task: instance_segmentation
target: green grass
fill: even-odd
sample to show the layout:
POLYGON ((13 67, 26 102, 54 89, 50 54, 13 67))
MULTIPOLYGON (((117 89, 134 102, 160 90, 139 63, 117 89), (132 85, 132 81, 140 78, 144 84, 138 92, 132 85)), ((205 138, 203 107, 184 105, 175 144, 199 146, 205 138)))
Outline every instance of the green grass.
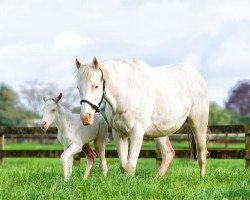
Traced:
MULTIPOLYGON (((37 150, 35 149, 48 150, 63 150, 63 146, 57 143, 53 144, 46 144, 30 143, 24 142, 26 143, 20 143, 13 144, 8 142, 5 144, 5 148, 6 150, 13 149, 17 150, 22 149, 32 149, 37 150)), ((143 141, 142 149, 153 150, 155 150, 156 146, 155 142, 151 141, 145 141, 144 143, 143 141)), ((172 144, 174 149, 182 149, 189 148, 188 143, 186 142, 177 142, 173 141, 172 144)), ((245 149, 245 144, 243 143, 229 143, 228 146, 229 149, 245 149)), ((214 149, 219 148, 224 148, 224 144, 220 143, 209 143, 208 146, 208 148, 214 149)), ((117 150, 113 141, 111 141, 107 144, 106 149, 109 150, 117 150)))
POLYGON ((200 181, 198 166, 188 159, 175 159, 164 178, 160 179, 155 179, 156 168, 155 163, 155 159, 139 159, 136 176, 132 178, 120 173, 118 159, 108 159, 108 164, 109 170, 106 178, 101 176, 98 169, 98 159, 96 161, 89 178, 86 182, 82 178, 85 165, 85 159, 80 167, 74 167, 72 177, 68 183, 64 182, 59 159, 29 158, 30 159, 22 158, 8 158, 4 160, 4 164, 0 166, 0 199, 44 199, 42 200, 56 199, 128 199, 132 200, 137 199, 229 199, 249 199, 250 193, 250 170, 244 169, 244 160, 219 160, 208 159, 207 175, 205 180, 200 181))

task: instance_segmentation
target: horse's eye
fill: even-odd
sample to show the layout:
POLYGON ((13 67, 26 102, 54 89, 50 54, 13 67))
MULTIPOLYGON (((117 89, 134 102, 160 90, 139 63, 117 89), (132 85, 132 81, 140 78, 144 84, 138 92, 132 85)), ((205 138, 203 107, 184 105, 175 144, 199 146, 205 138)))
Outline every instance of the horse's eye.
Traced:
POLYGON ((56 109, 52 109, 52 112, 56 111, 54 110, 56 109))
POLYGON ((96 85, 95 88, 96 90, 98 87, 98 85, 96 85))

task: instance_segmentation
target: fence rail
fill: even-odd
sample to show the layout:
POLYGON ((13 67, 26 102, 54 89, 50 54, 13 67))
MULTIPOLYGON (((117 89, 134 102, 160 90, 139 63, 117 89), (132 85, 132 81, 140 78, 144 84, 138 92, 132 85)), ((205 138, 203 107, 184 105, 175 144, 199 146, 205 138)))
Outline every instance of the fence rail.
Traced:
MULTIPOLYGON (((5 135, 37 135, 44 134, 40 127, 0 127, 0 165, 3 161, 3 158, 10 157, 41 157, 52 158, 59 157, 63 150, 4 150, 4 139, 5 135)), ((250 168, 250 125, 227 125, 225 126, 209 126, 208 130, 208 134, 224 134, 229 135, 227 134, 244 133, 245 135, 245 149, 236 150, 224 149, 209 149, 209 158, 245 158, 246 168, 250 168)), ((155 150, 141 150, 140 157, 145 158, 156 158, 159 162, 161 159, 159 148, 155 150)), ((176 158, 186 158, 190 157, 190 150, 176 150, 176 158)), ((185 125, 174 134, 191 134, 191 129, 186 125, 185 125)), ((106 157, 113 158, 118 156, 116 150, 106 150, 106 157)), ((57 128, 53 127, 46 131, 51 134, 57 134, 57 128)), ((83 157, 83 153, 80 153, 74 157, 79 162, 80 158, 83 157)))

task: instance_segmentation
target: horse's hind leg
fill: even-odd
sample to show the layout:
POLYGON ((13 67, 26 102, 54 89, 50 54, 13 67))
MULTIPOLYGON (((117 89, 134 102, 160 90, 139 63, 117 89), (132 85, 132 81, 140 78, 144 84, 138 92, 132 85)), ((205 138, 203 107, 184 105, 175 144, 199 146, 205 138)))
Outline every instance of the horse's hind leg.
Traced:
POLYGON ((157 144, 160 149, 162 158, 162 162, 156 176, 159 177, 163 177, 166 172, 168 168, 174 157, 175 153, 174 149, 173 149, 169 139, 169 137, 162 137, 158 138, 155 138, 155 140, 157 144))
POLYGON ((206 143, 207 132, 208 120, 208 106, 199 106, 202 104, 198 104, 200 105, 193 109, 192 110, 188 118, 188 123, 193 133, 196 145, 197 152, 197 156, 200 169, 200 176, 201 178, 205 177, 206 164, 206 160, 208 152, 207 150, 206 143))

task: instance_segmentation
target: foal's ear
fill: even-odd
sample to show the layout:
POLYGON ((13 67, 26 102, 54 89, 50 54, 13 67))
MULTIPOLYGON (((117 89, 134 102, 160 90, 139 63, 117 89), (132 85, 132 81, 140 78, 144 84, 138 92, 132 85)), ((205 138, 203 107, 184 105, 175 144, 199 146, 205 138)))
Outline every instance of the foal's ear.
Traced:
POLYGON ((43 99, 45 103, 48 99, 45 95, 43 98, 43 99))
POLYGON ((92 62, 93 66, 93 67, 96 71, 97 70, 99 69, 99 65, 98 61, 96 57, 95 56, 92 62))
POLYGON ((81 64, 77 58, 76 58, 75 62, 78 69, 80 68, 81 64))
POLYGON ((62 93, 60 93, 59 96, 54 99, 55 102, 58 103, 62 97, 62 93))

